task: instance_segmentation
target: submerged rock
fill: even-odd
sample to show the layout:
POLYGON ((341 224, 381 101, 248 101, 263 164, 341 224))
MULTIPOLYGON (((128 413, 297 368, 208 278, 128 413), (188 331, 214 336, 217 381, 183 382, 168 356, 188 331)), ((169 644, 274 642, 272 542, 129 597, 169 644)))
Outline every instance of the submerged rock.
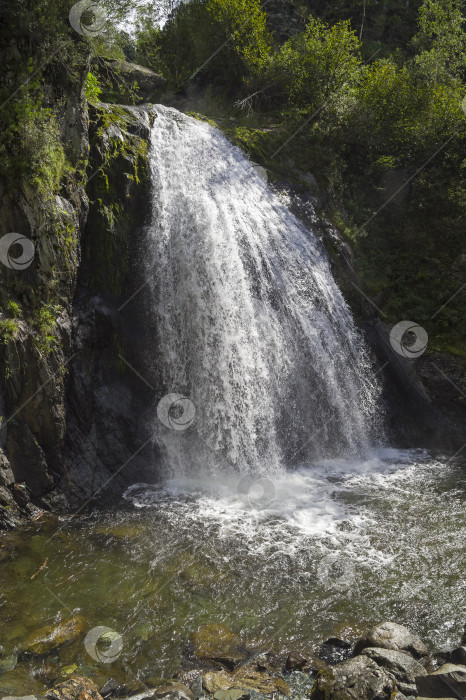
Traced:
POLYGON ((30 634, 25 640, 22 647, 22 651, 27 654, 32 654, 39 655, 46 654, 54 650, 79 638, 85 631, 87 624, 86 620, 81 616, 73 616, 59 623, 45 626, 30 634))
POLYGON ((359 656, 325 669, 318 674, 311 692, 311 700, 375 700, 390 700, 396 688, 394 677, 366 656, 359 656))
POLYGON ((351 644, 337 637, 331 637, 323 643, 318 652, 318 657, 323 660, 328 664, 335 664, 344 661, 351 657, 351 644))
POLYGON ((466 696, 466 666, 458 665, 447 663, 442 666, 434 672, 430 674, 418 677, 416 679, 417 692, 428 697, 447 697, 451 691, 455 691, 460 695, 466 696))
POLYGON ((417 659, 428 657, 429 653, 428 649, 421 639, 411 633, 406 627, 390 622, 383 622, 369 630, 369 632, 357 641, 354 650, 355 657, 362 652, 365 648, 371 647, 375 647, 407 652, 417 659))
POLYGON ((231 632, 228 628, 221 624, 215 623, 201 626, 191 637, 192 648, 194 656, 200 659, 206 659, 218 661, 232 669, 246 659, 246 653, 240 648, 241 642, 239 637, 231 632))
POLYGON ((416 693, 416 677, 428 674, 423 666, 408 653, 375 647, 363 649, 362 655, 367 656, 380 666, 392 673, 396 680, 399 690, 406 694, 411 694, 416 693))
POLYGON ((13 655, 0 659, 0 674, 13 670, 16 667, 17 663, 17 656, 13 655))

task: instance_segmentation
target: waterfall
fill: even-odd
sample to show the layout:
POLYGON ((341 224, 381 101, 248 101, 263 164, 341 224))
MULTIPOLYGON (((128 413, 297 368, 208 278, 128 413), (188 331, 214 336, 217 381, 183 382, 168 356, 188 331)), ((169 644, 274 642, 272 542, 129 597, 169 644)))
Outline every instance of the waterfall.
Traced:
POLYGON ((152 220, 148 230, 148 276, 157 328, 157 338, 153 359, 159 371, 163 393, 183 394, 195 407, 195 420, 186 431, 174 431, 153 417, 157 439, 163 446, 170 475, 184 475, 200 470, 210 475, 231 464, 241 474, 256 473, 273 474, 289 465, 317 457, 354 456, 370 447, 377 410, 378 386, 350 312, 332 276, 327 255, 318 239, 290 213, 281 199, 271 191, 252 163, 215 128, 170 108, 157 106, 151 141, 152 220))

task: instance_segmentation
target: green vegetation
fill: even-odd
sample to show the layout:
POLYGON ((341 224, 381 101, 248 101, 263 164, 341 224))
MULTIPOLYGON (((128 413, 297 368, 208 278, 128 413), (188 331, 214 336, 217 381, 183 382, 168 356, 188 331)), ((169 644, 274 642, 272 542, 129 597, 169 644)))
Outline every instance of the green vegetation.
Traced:
POLYGON ((87 100, 94 102, 99 101, 99 98, 102 91, 97 77, 90 72, 88 72, 85 83, 85 92, 87 100))
POLYGON ((59 343, 59 338, 56 332, 56 326, 57 318, 63 310, 59 304, 51 302, 47 303, 42 303, 40 307, 34 312, 33 323, 38 333, 34 343, 43 356, 48 354, 58 347, 59 343))
POLYGON ((6 344, 10 342, 14 337, 18 329, 18 325, 16 321, 12 319, 7 319, 3 320, 0 320, 0 343, 6 344))

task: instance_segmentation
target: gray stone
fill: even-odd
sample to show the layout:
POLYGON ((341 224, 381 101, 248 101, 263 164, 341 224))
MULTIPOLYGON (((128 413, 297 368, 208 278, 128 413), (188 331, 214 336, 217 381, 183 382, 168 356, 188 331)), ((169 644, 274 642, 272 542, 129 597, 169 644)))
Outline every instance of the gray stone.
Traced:
POLYGON ((311 700, 374 700, 390 700, 396 688, 395 677, 366 656, 358 656, 331 667, 326 668, 318 674, 311 692, 311 700))
POLYGON ((17 663, 17 656, 10 656, 0 660, 0 674, 3 673, 13 670, 16 667, 17 663))
POLYGON ((459 695, 466 696, 466 666, 447 663, 442 666, 431 674, 420 676, 416 678, 416 684, 419 695, 424 695, 431 698, 444 698, 451 692, 455 691, 459 695))
POLYGON ((417 676, 427 675, 426 671, 422 665, 414 659, 407 653, 399 651, 374 647, 363 649, 362 654, 367 656, 380 666, 392 673, 395 678, 400 689, 406 692, 400 685, 402 684, 412 686, 405 689, 411 691, 416 689, 415 684, 417 676))
MULTIPOLYGON (((151 70, 145 67, 119 59, 100 59, 100 66, 104 60, 107 68, 106 77, 114 84, 114 88, 121 90, 121 84, 126 85, 127 88, 132 89, 139 98, 141 102, 147 102, 154 98, 159 90, 166 84, 166 80, 161 76, 155 73, 151 70)), ((105 85, 101 97, 104 100, 108 98, 106 94, 105 85)), ((124 99, 124 95, 120 94, 119 99, 124 99)))
POLYGON ((356 655, 360 654, 365 648, 374 647, 407 652, 417 659, 428 657, 429 653, 428 649, 424 643, 416 636, 411 633, 406 627, 390 622, 384 622, 370 629, 368 633, 357 641, 355 646, 354 653, 356 655))

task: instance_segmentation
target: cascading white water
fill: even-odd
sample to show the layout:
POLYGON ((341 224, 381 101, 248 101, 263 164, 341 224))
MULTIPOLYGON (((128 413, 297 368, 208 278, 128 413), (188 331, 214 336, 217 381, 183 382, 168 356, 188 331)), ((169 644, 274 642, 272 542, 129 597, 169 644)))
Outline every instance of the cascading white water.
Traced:
POLYGON ((233 464, 240 473, 273 473, 291 463, 312 456, 354 456, 368 447, 373 437, 373 422, 377 409, 378 386, 348 308, 332 276, 325 251, 317 238, 290 213, 282 201, 271 191, 250 162, 215 128, 171 109, 157 105, 151 145, 153 215, 148 231, 150 255, 149 276, 154 302, 158 336, 155 360, 160 370, 164 392, 187 395, 196 408, 196 422, 184 433, 174 433, 157 421, 157 438, 164 446, 171 475, 201 470, 205 474, 218 472, 222 464, 233 464))

